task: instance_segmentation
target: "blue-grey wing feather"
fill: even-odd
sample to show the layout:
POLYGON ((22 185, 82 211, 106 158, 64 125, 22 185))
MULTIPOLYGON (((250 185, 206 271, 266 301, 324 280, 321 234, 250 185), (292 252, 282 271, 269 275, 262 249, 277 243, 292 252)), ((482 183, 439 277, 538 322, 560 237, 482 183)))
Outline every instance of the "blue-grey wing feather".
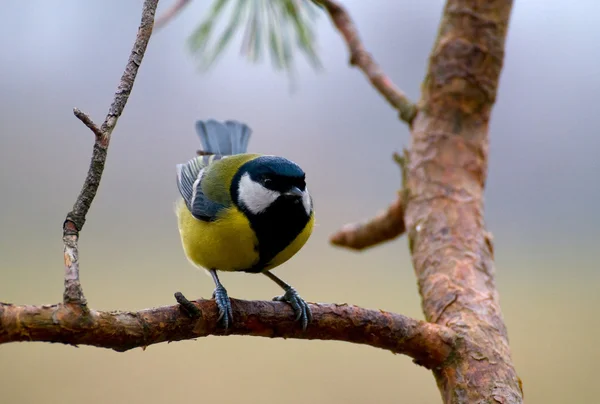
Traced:
POLYGON ((210 155, 212 156, 199 156, 191 160, 186 163, 177 165, 177 184, 181 195, 185 202, 188 209, 195 218, 205 221, 212 221, 216 219, 219 212, 226 207, 219 203, 213 201, 204 194, 201 184, 203 171, 212 161, 220 159, 223 156, 210 155))

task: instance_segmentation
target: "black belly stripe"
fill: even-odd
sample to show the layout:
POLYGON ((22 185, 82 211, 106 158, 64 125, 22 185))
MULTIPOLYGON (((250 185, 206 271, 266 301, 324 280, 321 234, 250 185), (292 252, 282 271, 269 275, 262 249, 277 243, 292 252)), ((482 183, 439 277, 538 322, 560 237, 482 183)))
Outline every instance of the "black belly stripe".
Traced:
POLYGON ((268 208, 265 212, 258 215, 247 214, 251 225, 259 241, 258 247, 259 257, 258 263, 251 268, 244 270, 244 272, 255 273, 262 272, 274 257, 292 243, 305 227, 309 220, 303 205, 300 200, 294 201, 287 199, 279 199, 268 208))

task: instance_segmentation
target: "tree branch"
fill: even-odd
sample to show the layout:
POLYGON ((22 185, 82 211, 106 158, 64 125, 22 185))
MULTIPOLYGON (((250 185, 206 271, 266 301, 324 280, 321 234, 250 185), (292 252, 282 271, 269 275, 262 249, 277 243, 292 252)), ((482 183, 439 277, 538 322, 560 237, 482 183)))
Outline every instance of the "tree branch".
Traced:
POLYGON ((90 165, 86 179, 72 209, 67 215, 63 225, 63 233, 65 272, 63 303, 68 304, 74 304, 86 306, 87 302, 84 296, 79 277, 78 248, 78 238, 85 222, 87 213, 96 195, 104 169, 110 138, 118 120, 124 109, 130 94, 152 32, 155 12, 159 0, 145 0, 143 7, 141 21, 133 48, 108 113, 100 128, 94 124, 90 117, 75 107, 73 112, 96 136, 90 165))
POLYGON ((457 350, 455 358, 433 371, 445 403, 520 403, 523 399, 521 384, 511 359, 506 328, 502 316, 495 282, 492 244, 483 220, 483 194, 487 171, 489 121, 496 94, 504 56, 504 48, 512 4, 512 0, 447 0, 437 39, 433 48, 420 102, 419 112, 413 121, 410 153, 406 165, 405 222, 424 312, 428 321, 450 327, 463 337, 464 344, 457 350))
POLYGON ((154 25, 154 29, 157 30, 163 27, 168 23, 182 11, 185 7, 185 6, 189 4, 191 0, 176 0, 166 11, 156 18, 154 25))
POLYGON ((298 326, 291 308, 287 303, 268 301, 247 301, 231 299, 235 319, 227 333, 217 326, 218 312, 214 300, 200 300, 195 303, 201 314, 199 319, 191 319, 178 305, 162 307, 133 312, 106 312, 90 310, 86 313, 77 305, 18 306, 0 303, 0 343, 23 341, 35 341, 56 342, 74 345, 88 345, 116 350, 120 352, 163 342, 185 340, 212 335, 247 335, 277 338, 335 340, 368 345, 412 357, 418 363, 429 368, 437 367, 447 359, 455 345, 456 334, 446 327, 412 319, 401 315, 347 305, 323 304, 311 304, 314 320, 305 332, 298 326))
POLYGON ((405 232, 404 217, 404 206, 401 194, 399 194, 395 202, 390 205, 387 209, 381 212, 376 216, 364 222, 347 224, 331 237, 330 242, 338 246, 356 250, 362 250, 396 238, 405 232))
POLYGON ((415 116, 417 111, 416 107, 400 89, 396 87, 389 77, 385 74, 366 49, 361 40, 354 23, 349 14, 341 4, 333 0, 312 0, 317 4, 324 7, 328 13, 332 22, 340 33, 347 44, 350 55, 350 64, 359 68, 366 75, 368 79, 378 92, 387 100, 390 105, 398 111, 401 119, 410 125, 415 116))

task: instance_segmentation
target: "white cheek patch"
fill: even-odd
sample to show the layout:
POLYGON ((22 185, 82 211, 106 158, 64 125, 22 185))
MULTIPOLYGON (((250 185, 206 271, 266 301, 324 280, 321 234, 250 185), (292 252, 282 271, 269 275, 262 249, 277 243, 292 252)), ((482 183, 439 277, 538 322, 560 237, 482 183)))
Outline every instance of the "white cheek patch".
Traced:
POLYGON ((304 193, 303 191, 302 202, 305 210, 308 216, 309 214, 309 217, 312 211, 312 202, 311 197, 308 191, 308 187, 307 189, 306 187, 304 193))
POLYGON ((268 189, 251 179, 248 173, 242 175, 239 183, 238 192, 238 196, 241 203, 253 214, 258 214, 264 211, 282 195, 279 192, 268 189))

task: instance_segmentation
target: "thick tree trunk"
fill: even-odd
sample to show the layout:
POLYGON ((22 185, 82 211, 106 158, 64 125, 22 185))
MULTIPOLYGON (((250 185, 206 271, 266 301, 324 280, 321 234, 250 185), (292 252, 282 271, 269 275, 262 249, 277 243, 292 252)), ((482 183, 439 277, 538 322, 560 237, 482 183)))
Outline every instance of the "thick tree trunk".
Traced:
POLYGON ((461 336, 456 353, 434 372, 445 403, 522 403, 522 387, 511 360, 506 330, 502 317, 494 279, 493 248, 490 235, 485 228, 483 216, 483 193, 487 172, 489 118, 496 94, 503 61, 505 40, 512 3, 508 0, 449 0, 446 5, 438 36, 432 52, 417 115, 412 123, 412 143, 405 166, 405 221, 415 270, 418 280, 424 312, 428 321, 448 326, 461 336))

